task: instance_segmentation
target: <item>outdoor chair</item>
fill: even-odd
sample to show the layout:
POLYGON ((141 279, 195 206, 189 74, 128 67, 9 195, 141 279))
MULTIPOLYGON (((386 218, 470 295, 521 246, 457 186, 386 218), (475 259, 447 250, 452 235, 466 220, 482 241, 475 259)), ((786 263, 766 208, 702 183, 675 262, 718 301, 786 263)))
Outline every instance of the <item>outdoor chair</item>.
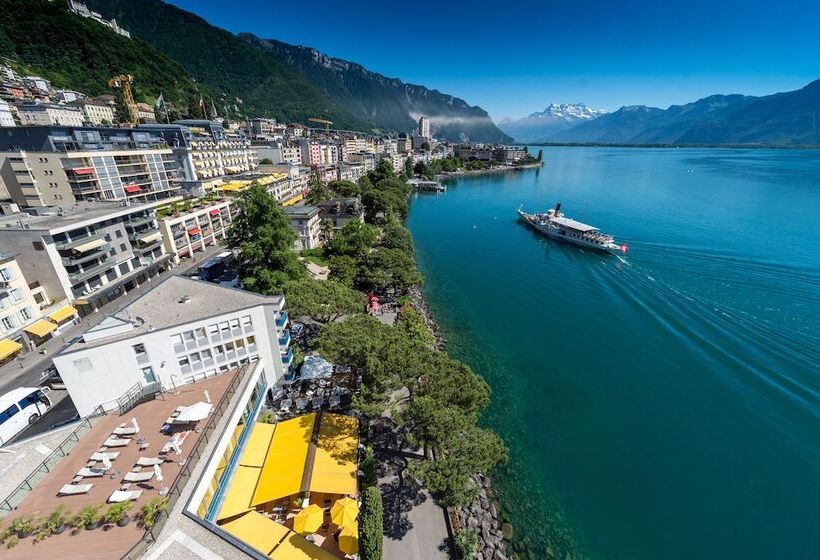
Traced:
POLYGON ((103 456, 107 456, 108 460, 112 461, 116 459, 120 454, 120 452, 96 452, 90 457, 90 461, 94 462, 103 461, 103 456))
POLYGON ((141 457, 137 460, 136 465, 141 467, 145 467, 157 465, 161 465, 165 460, 162 458, 141 457))
POLYGON ((84 467, 77 472, 76 476, 84 478, 97 477, 102 477, 106 473, 106 469, 102 468, 92 468, 84 467))
POLYGON ((133 427, 119 427, 114 429, 112 433, 113 435, 124 436, 129 436, 134 435, 138 433, 137 429, 133 427))
POLYGON ((123 447, 128 445, 131 441, 130 439, 126 439, 113 437, 106 440, 103 444, 104 447, 123 447))
POLYGON ((147 482, 151 480, 154 476, 154 470, 146 472, 128 472, 123 479, 124 482, 147 482))
POLYGON ((116 490, 110 495, 108 499, 108 503, 116 503, 136 500, 140 497, 144 490, 125 491, 121 490, 116 490))
POLYGON ((59 496, 76 495, 84 494, 88 493, 94 484, 90 483, 88 484, 67 484, 60 488, 57 495, 59 496))

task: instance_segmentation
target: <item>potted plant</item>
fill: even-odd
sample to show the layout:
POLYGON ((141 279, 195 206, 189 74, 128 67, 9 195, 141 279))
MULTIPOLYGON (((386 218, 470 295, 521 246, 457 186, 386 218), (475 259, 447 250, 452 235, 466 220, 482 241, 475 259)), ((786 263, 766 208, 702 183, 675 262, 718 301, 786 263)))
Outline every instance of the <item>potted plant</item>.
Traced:
POLYGON ((58 535, 65 531, 69 518, 69 513, 65 507, 61 505, 51 512, 49 515, 42 519, 36 531, 35 542, 39 542, 52 535, 58 535))
POLYGON ((14 535, 21 539, 28 537, 33 532, 34 526, 34 516, 21 516, 14 519, 9 527, 14 535))
POLYGON ((115 524, 120 527, 125 527, 132 520, 126 513, 132 508, 133 503, 129 501, 114 504, 109 507, 105 515, 105 519, 107 523, 115 524))
POLYGON ((158 496, 153 498, 140 509, 140 520, 145 527, 149 529, 154 525, 159 515, 168 508, 168 498, 158 496))
POLYGON ((87 530, 92 530, 98 528, 102 519, 101 509, 103 505, 98 504, 94 505, 88 505, 84 507, 76 514, 72 520, 72 524, 77 530, 84 528, 87 530))

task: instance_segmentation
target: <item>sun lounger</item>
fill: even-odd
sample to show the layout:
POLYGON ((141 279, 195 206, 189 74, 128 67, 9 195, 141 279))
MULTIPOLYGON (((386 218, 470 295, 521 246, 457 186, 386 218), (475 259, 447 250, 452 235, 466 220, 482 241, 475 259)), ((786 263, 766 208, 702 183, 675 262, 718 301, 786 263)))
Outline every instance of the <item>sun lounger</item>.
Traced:
POLYGON ((58 496, 73 495, 85 494, 90 491, 94 484, 88 483, 90 484, 67 484, 62 487, 58 492, 58 496))
POLYGON ((136 500, 140 497, 144 490, 125 491, 117 490, 112 493, 108 499, 108 503, 116 503, 129 501, 136 500))
POLYGON ((190 430, 176 433, 162 448, 159 453, 162 454, 166 454, 173 449, 173 445, 175 442, 177 446, 181 447, 185 440, 188 436, 190 434, 190 430))
POLYGON ((123 479, 124 482, 147 482, 151 480, 154 476, 154 471, 147 472, 128 472, 123 479))
POLYGON ((127 436, 134 435, 138 433, 137 429, 133 427, 119 427, 114 429, 112 433, 114 435, 123 436, 127 436))
POLYGON ((129 439, 117 438, 113 437, 106 440, 103 444, 103 446, 108 447, 123 447, 128 445, 132 441, 129 439))
POLYGON ((160 465, 165 461, 161 458, 140 457, 135 464, 138 466, 145 467, 149 466, 160 465))
POLYGON ((119 456, 120 452, 97 452, 91 455, 90 461, 102 461, 103 455, 107 456, 109 460, 113 461, 119 456))
POLYGON ((77 472, 76 476, 85 478, 94 477, 102 477, 106 473, 106 469, 102 468, 92 468, 84 467, 77 472))

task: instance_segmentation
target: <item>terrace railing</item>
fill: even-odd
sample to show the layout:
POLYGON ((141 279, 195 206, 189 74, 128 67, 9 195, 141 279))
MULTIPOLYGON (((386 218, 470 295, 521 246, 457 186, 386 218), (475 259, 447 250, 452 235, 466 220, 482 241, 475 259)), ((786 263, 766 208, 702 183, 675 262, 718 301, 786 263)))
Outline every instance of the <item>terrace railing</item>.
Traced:
POLYGON ((234 376, 222 397, 216 404, 191 451, 173 482, 169 485, 169 489, 167 494, 168 502, 167 508, 159 514, 154 524, 126 554, 122 556, 122 560, 133 560, 141 557, 149 547, 156 542, 163 528, 169 517, 169 513, 174 507, 187 483, 191 478, 192 472, 203 455, 206 447, 213 437, 217 426, 235 394, 254 364, 250 364, 241 367, 239 372, 234 376))
POLYGON ((119 414, 122 415, 126 413, 138 404, 155 396, 161 392, 161 385, 157 382, 144 385, 137 383, 125 392, 122 396, 117 399, 117 405, 119 410, 119 414))
POLYGON ((0 519, 10 514, 36 486, 39 482, 49 474, 55 465, 73 449, 86 433, 88 433, 105 413, 100 405, 92 414, 82 419, 67 437, 27 476, 25 480, 14 489, 0 504, 0 519))

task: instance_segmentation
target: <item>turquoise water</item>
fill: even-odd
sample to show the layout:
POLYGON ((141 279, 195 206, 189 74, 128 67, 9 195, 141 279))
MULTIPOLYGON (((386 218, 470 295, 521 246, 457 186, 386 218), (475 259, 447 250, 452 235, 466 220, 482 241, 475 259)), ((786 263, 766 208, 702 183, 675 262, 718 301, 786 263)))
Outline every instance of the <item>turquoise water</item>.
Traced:
POLYGON ((817 152, 748 150, 545 148, 544 169, 459 179, 444 194, 416 196, 408 223, 415 239, 420 267, 427 278, 426 296, 448 339, 448 349, 485 377, 493 388, 493 402, 483 421, 503 435, 511 450, 511 461, 494 475, 504 508, 513 521, 517 546, 527 544, 531 558, 651 559, 820 558, 820 269, 820 156, 817 152), (628 242, 631 250, 625 257, 594 254, 541 238, 515 221, 516 207, 543 210, 562 200, 565 215, 594 224, 628 242))

